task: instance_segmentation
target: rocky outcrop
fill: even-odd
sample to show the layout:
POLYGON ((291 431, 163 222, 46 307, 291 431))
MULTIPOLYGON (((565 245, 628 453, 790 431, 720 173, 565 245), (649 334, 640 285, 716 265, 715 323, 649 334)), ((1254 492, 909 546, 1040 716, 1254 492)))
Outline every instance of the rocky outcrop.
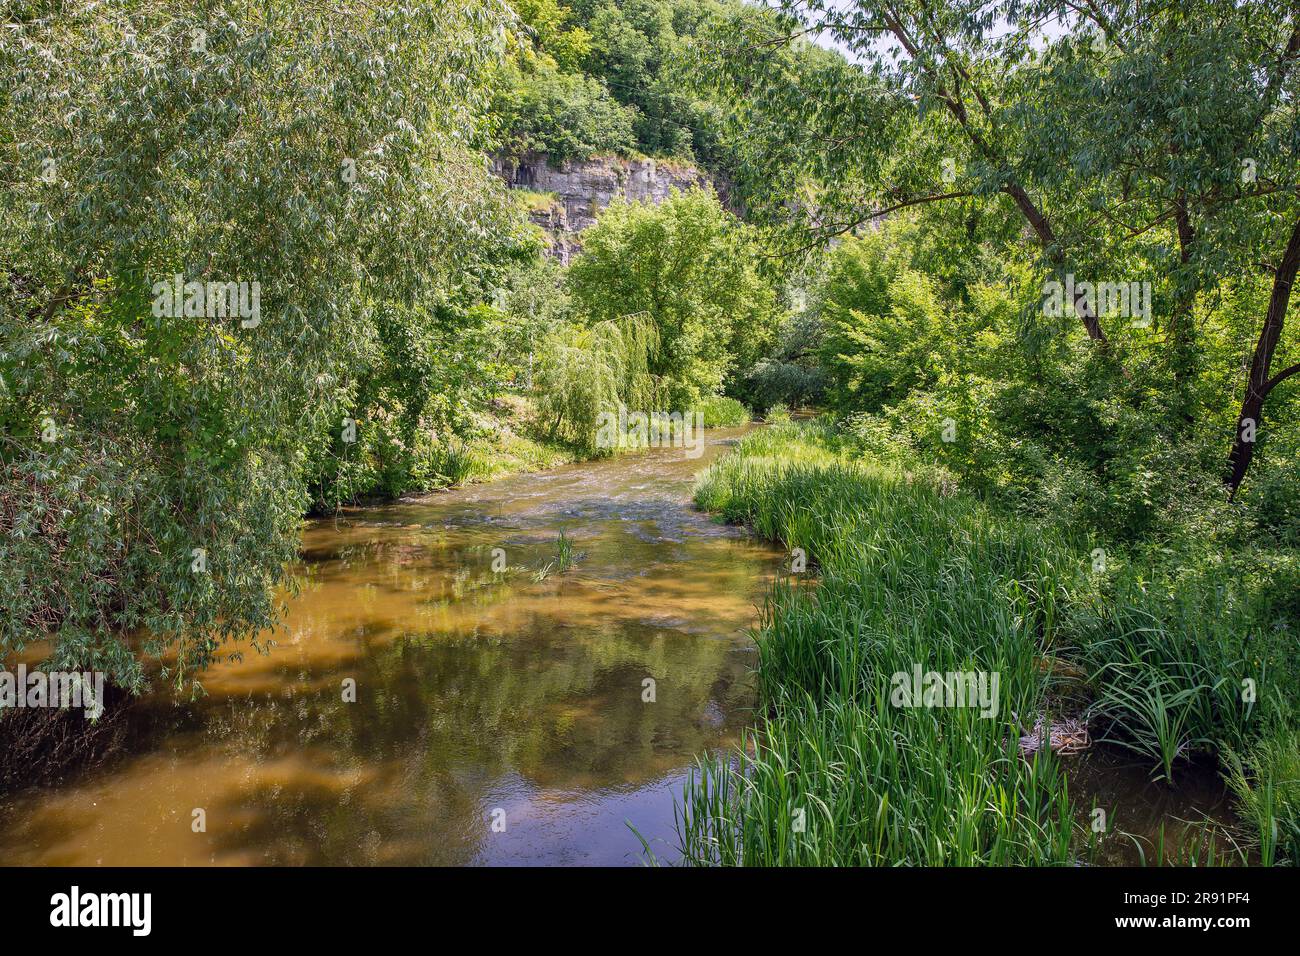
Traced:
POLYGON ((550 253, 567 264, 580 248, 578 234, 594 222, 598 214, 616 198, 657 203, 667 199, 673 189, 682 190, 698 185, 718 191, 717 184, 705 173, 692 165, 663 160, 599 157, 552 166, 545 154, 527 154, 518 158, 496 158, 493 170, 513 188, 528 190, 539 195, 530 208, 530 218, 545 231, 550 241, 550 253))

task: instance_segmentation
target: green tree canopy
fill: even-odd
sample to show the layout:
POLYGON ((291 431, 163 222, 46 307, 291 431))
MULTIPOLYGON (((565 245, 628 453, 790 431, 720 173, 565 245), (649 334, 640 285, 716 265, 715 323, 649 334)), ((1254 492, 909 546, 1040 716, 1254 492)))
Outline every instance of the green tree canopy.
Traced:
POLYGON ((1006 0, 972 7, 929 0, 858 0, 848 3, 782 3, 785 22, 749 17, 714 64, 715 95, 743 96, 749 109, 732 119, 730 135, 758 187, 746 200, 754 217, 784 231, 788 245, 815 245, 905 208, 946 206, 972 225, 986 216, 1018 224, 1006 252, 1029 257, 1042 280, 1150 282, 1155 302, 1149 328, 1105 315, 1079 287, 1063 318, 1041 310, 1027 331, 1035 337, 1082 333, 1117 392, 1148 385, 1164 393, 1170 430, 1196 423, 1221 430, 1227 484, 1236 491, 1264 434, 1265 404, 1300 367, 1300 347, 1283 335, 1293 281, 1300 263, 1300 196, 1297 187, 1300 20, 1293 4, 1281 2, 1067 3, 1054 0, 1006 0), (843 84, 792 72, 790 62, 810 35, 837 41, 861 62, 858 81, 843 84), (1234 342, 1223 352, 1196 344, 1207 313, 1223 296, 1262 285, 1266 291, 1249 331, 1214 321, 1234 342), (1245 381, 1228 374, 1247 353, 1245 381), (1219 409, 1231 404, 1236 410, 1221 421, 1219 409))
POLYGON ((168 0, 87 5, 33 4, 8 19, 0 38, 0 316, 0 464, 3 468, 0 565, 4 649, 20 650, 31 639, 55 637, 54 664, 105 669, 120 683, 138 687, 144 674, 126 635, 139 630, 178 682, 215 657, 224 641, 256 633, 276 620, 273 591, 296 548, 311 435, 344 430, 352 355, 385 322, 380 309, 426 311, 464 295, 512 220, 503 192, 472 145, 487 105, 481 77, 497 54, 509 9, 490 0, 364 6, 284 0, 230 3, 210 10, 168 0), (255 313, 224 318, 194 295, 228 282, 240 285, 255 313))
POLYGON ((701 397, 719 392, 730 371, 747 371, 771 344, 779 316, 773 289, 758 275, 750 232, 706 190, 675 192, 660 205, 616 202, 607 208, 597 223, 582 233, 583 250, 570 269, 569 282, 576 311, 588 323, 617 320, 641 311, 653 318, 659 344, 650 361, 649 372, 671 384, 668 396, 674 408, 685 408, 701 397))

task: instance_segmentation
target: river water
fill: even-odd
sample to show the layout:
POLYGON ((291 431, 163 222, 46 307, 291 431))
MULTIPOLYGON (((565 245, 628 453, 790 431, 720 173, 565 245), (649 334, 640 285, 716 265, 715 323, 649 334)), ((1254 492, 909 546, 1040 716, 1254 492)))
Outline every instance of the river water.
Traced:
MULTIPOLYGON (((702 458, 688 459, 682 449, 655 450, 498 481, 307 523, 295 572, 302 583, 272 652, 216 666, 204 675, 205 697, 181 704, 165 691, 135 702, 126 713, 127 752, 59 784, 0 797, 0 864, 96 865, 387 864, 637 864, 647 861, 638 832, 659 862, 676 860, 674 809, 695 756, 736 745, 753 718, 755 652, 749 632, 783 556, 739 529, 718 525, 689 505, 694 476, 748 429, 710 430, 702 458), (566 571, 551 572, 561 531, 572 541, 576 560, 566 571)), ((1067 766, 1081 828, 1091 805, 1106 807, 1125 836, 1108 840, 1096 862, 1133 865, 1195 840, 1204 820, 1229 820, 1223 783, 1212 770, 1184 771, 1176 791, 1150 782, 1150 764, 1101 747, 1067 766)))
POLYGON ((21 792, 0 805, 0 860, 7 864, 114 865, 303 864, 636 864, 646 859, 634 826, 661 861, 675 858, 674 805, 695 755, 734 744, 752 715, 754 649, 747 633, 780 562, 780 553, 691 509, 692 477, 744 431, 710 430, 703 457, 688 459, 682 449, 657 450, 498 481, 308 523, 296 572, 304 579, 273 652, 218 666, 204 676, 207 697, 183 705, 160 693, 133 706, 130 752, 57 788, 21 792), (560 531, 572 540, 577 560, 563 573, 541 574, 555 557, 560 531), (354 680, 355 703, 343 699, 354 680))

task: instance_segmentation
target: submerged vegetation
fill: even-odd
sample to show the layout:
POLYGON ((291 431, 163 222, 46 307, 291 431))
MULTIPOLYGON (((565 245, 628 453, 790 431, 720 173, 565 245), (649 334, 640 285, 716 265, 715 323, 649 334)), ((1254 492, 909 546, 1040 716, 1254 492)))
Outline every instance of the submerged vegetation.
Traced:
POLYGON ((555 574, 561 574, 568 570, 579 556, 575 554, 572 541, 562 529, 557 538, 554 557, 549 560, 539 569, 533 573, 533 581, 540 582, 555 574))

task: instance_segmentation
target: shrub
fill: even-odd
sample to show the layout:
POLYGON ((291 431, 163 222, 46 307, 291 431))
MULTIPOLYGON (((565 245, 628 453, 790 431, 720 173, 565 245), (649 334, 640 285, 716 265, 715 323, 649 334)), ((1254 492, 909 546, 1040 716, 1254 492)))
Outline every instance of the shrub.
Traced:
POLYGON ((750 422, 750 414, 743 404, 736 399, 714 395, 705 397, 695 404, 694 410, 702 414, 705 428, 722 427, 734 427, 750 422))
POLYGON ((617 102, 599 80, 585 75, 545 71, 522 80, 509 109, 503 109, 505 130, 502 144, 505 151, 516 154, 531 150, 547 153, 550 161, 557 164, 569 159, 584 159, 600 153, 628 154, 637 143, 632 129, 638 112, 617 102))

